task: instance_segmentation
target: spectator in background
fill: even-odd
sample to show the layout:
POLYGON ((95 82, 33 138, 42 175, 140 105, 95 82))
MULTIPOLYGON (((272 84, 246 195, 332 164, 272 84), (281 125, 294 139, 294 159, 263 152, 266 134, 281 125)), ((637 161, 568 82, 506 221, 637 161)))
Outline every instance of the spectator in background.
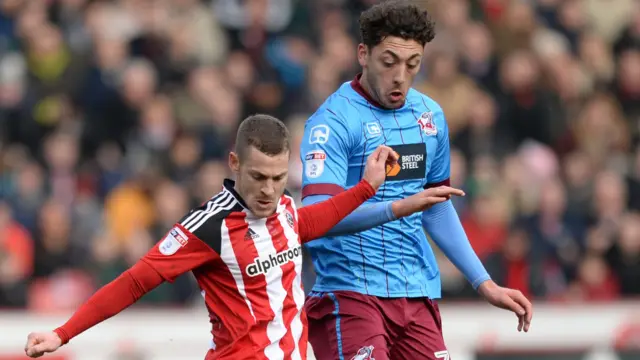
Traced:
MULTIPOLYGON (((305 119, 341 82, 353 79, 358 13, 378 0, 187 0, 113 1, 63 0, 50 2, 7 0, 0 2, 0 205, 0 272, 7 275, 0 287, 0 304, 51 311, 73 305, 137 257, 164 233, 178 210, 203 202, 218 191, 227 172, 226 159, 239 121, 252 112, 267 112, 287 120, 297 151, 305 119), (73 297, 60 295, 73 288, 73 297)), ((633 0, 618 0, 614 8, 602 1, 489 1, 449 0, 425 3, 438 25, 436 40, 428 46, 417 86, 442 104, 450 126, 452 146, 452 181, 468 193, 454 203, 473 244, 497 278, 539 298, 578 301, 605 300, 638 294, 638 214, 640 202, 640 9, 633 0)), ((174 286, 158 288, 146 301, 158 304, 185 304, 199 293, 188 275, 174 286)), ((441 256, 443 288, 448 298, 474 298, 455 268, 441 256)), ((293 195, 299 196, 300 159, 292 155, 289 184, 293 195)), ((304 280, 308 289, 313 282, 313 272, 307 267, 304 280)))
POLYGON ((32 273, 34 264, 33 251, 33 241, 28 231, 12 218, 12 210, 6 202, 0 201, 0 307, 24 307, 27 302, 27 290, 28 280, 32 273))

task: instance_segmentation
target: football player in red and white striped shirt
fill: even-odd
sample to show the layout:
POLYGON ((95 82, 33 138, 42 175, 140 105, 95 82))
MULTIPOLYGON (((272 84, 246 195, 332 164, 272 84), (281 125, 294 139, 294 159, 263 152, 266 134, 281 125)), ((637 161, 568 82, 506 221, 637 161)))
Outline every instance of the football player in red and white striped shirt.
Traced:
MULTIPOLYGON (((237 136, 235 152, 230 154, 229 163, 238 181, 225 180, 223 191, 185 216, 136 264, 112 282, 100 289, 62 326, 52 331, 29 334, 25 350, 27 356, 36 357, 54 351, 80 333, 120 312, 165 281, 171 282, 184 272, 193 272, 202 291, 212 324, 212 341, 205 360, 234 359, 307 359, 307 321, 303 311, 304 295, 301 283, 301 244, 321 236, 374 194, 385 178, 385 162, 397 160, 396 155, 389 147, 381 146, 369 157, 360 183, 351 189, 324 202, 297 209, 292 198, 285 190, 289 163, 289 134, 283 122, 266 115, 253 115, 241 123, 237 136)), ((424 200, 435 203, 445 201, 446 193, 424 200)), ((322 171, 323 159, 316 160, 316 171, 322 171)))

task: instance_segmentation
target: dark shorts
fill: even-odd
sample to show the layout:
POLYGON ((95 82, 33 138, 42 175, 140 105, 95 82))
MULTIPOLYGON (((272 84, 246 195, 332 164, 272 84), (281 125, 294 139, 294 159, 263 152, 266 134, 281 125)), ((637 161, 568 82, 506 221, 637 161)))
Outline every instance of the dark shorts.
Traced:
POLYGON ((324 293, 312 292, 307 299, 305 306, 309 324, 309 341, 318 360, 396 360, 450 360, 443 338, 440 313, 436 302, 426 298, 400 298, 388 299, 347 291, 337 291, 324 293))

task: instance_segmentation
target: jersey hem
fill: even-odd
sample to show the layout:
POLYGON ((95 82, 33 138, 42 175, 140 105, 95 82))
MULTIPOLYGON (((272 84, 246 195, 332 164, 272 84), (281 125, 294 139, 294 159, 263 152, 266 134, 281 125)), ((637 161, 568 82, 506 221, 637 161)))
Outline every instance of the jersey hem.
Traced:
POLYGON ((314 286, 310 292, 315 292, 326 293, 338 291, 346 291, 355 292, 364 295, 369 296, 373 296, 383 298, 419 298, 440 299, 442 295, 432 296, 423 292, 418 292, 414 291, 410 292, 370 292, 372 291, 367 292, 362 289, 358 288, 345 287, 337 288, 324 287, 318 286, 314 286))

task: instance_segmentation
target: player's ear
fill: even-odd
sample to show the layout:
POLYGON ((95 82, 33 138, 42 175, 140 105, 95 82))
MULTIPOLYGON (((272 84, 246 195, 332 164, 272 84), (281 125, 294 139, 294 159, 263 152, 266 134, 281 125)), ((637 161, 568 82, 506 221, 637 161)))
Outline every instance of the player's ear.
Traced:
POLYGON ((369 52, 368 48, 365 44, 361 43, 360 42, 357 49, 357 53, 358 61, 361 67, 365 67, 367 63, 367 56, 369 52))
POLYGON ((240 162, 238 155, 234 152, 230 152, 228 162, 230 168, 234 173, 238 173, 239 172, 240 162))

